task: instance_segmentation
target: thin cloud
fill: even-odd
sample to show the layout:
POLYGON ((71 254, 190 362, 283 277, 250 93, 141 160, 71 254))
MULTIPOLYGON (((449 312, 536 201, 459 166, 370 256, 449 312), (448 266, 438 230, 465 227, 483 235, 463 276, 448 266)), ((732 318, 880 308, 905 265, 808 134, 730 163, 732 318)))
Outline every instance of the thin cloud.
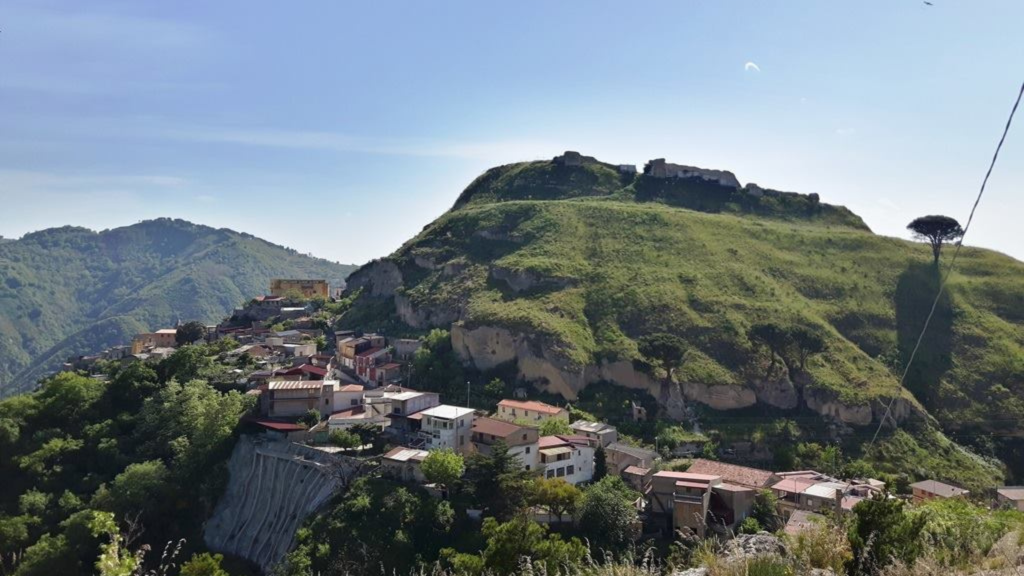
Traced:
POLYGON ((744 70, 747 71, 761 72, 760 68, 755 62, 749 61, 744 64, 744 70))
POLYGON ((469 159, 523 159, 558 153, 558 148, 547 142, 523 140, 473 141, 462 142, 421 139, 388 139, 354 136, 335 132, 278 130, 248 130, 195 127, 183 129, 173 129, 167 132, 168 137, 181 140, 233 144, 248 146, 363 153, 384 155, 458 158, 469 159))

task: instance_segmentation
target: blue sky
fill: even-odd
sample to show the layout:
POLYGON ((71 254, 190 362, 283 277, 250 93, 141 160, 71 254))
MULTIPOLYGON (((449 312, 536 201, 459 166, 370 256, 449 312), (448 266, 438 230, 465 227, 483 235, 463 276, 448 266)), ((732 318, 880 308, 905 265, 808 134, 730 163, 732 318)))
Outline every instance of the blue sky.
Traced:
MULTIPOLYGON (((388 254, 447 209, 473 177, 492 165, 553 156, 569 148, 614 163, 639 164, 653 158, 734 171, 742 182, 821 195, 823 201, 850 206, 878 233, 905 237, 904 225, 916 215, 942 212, 964 221, 1024 72, 1024 2, 934 0, 930 7, 919 0, 856 1, 490 2, 185 2, 4 0, 0 13, 0 234, 13 238, 33 230, 72 223, 100 230, 165 215, 240 230, 333 260, 356 263, 388 254)), ((1006 146, 967 241, 1024 258, 1024 241, 1016 228, 1024 209, 1024 122, 1023 118, 1006 146)))

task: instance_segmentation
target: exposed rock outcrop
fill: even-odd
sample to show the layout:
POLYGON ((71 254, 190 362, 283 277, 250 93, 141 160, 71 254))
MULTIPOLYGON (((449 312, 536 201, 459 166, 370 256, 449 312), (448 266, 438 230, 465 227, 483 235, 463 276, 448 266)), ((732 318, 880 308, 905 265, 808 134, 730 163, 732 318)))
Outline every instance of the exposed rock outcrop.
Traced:
MULTIPOLYGON (((574 401, 585 386, 600 381, 606 381, 628 388, 646 391, 658 400, 670 417, 681 418, 688 402, 700 403, 716 410, 732 410, 750 407, 760 403, 783 409, 796 409, 800 404, 801 392, 796 384, 788 380, 752 382, 748 385, 686 382, 670 386, 635 367, 629 360, 603 361, 599 364, 580 366, 566 360, 549 347, 535 342, 504 327, 484 326, 471 327, 458 323, 452 325, 451 334, 453 348, 460 359, 484 371, 511 362, 516 362, 520 378, 534 384, 548 392, 557 394, 574 401)), ((881 419, 885 406, 845 403, 832 391, 803 386, 804 404, 812 410, 845 425, 865 426, 881 419)), ((898 421, 904 421, 915 410, 910 401, 901 398, 894 402, 890 416, 898 421)))
POLYGON ((734 560, 760 556, 773 556, 784 557, 788 555, 788 550, 780 538, 767 532, 759 532, 755 534, 741 534, 726 542, 723 548, 723 555, 730 560, 734 560))
POLYGON ((373 297, 392 296, 401 285, 403 280, 401 272, 396 264, 389 260, 377 260, 358 269, 347 280, 347 290, 352 291, 363 289, 366 294, 373 297))
POLYGON ((283 559, 294 543, 295 532, 305 518, 325 504, 336 491, 346 488, 363 470, 361 461, 284 441, 268 441, 262 437, 241 436, 228 463, 230 476, 229 483, 204 531, 204 541, 211 550, 230 553, 250 560, 266 572, 283 559))

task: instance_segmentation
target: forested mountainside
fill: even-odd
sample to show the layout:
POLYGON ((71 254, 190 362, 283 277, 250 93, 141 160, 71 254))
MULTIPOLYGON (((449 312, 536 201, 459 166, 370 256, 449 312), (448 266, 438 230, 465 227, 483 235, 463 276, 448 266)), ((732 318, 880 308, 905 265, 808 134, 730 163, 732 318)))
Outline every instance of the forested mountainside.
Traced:
POLYGON ((1019 461, 1024 412, 1024 263, 992 251, 966 247, 903 389, 897 383, 935 294, 938 276, 927 245, 875 235, 849 210, 820 202, 818 196, 778 192, 749 184, 742 187, 731 173, 651 163, 644 174, 570 153, 551 161, 514 164, 491 169, 466 188, 453 208, 390 256, 362 267, 349 278, 350 290, 360 294, 345 323, 413 334, 435 327, 451 328, 455 352, 481 370, 515 364, 519 378, 571 399, 588 386, 603 381, 652 392, 668 413, 681 418, 698 408, 746 422, 752 417, 806 416, 850 427, 846 434, 869 436, 891 402, 895 419, 927 426, 937 421, 945 432, 1009 462, 1019 461), (804 337, 806 346, 773 345, 772 335, 804 337), (665 355, 657 340, 681 343, 679 353, 665 355))
POLYGON ((271 277, 325 278, 334 286, 340 286, 354 266, 340 265, 305 255, 243 233, 197 225, 182 220, 160 219, 100 232, 70 226, 31 233, 18 240, 0 243, 0 396, 30 390, 42 375, 58 367, 70 355, 91 353, 116 344, 129 342, 133 334, 173 325, 179 319, 218 320, 247 298, 267 291, 271 277))

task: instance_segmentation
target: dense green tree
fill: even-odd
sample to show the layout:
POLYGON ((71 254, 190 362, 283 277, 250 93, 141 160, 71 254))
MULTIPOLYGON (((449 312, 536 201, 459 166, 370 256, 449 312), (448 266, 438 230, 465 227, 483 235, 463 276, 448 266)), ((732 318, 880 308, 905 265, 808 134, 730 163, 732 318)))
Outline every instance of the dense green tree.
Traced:
POLYGON ((500 520, 510 519, 526 507, 533 485, 531 472, 525 471, 519 458, 509 452, 507 445, 500 441, 494 444, 489 455, 474 453, 466 461, 465 483, 468 487, 468 493, 478 505, 500 520))
POLYGON ((109 484, 97 491, 92 503, 94 507, 114 513, 116 518, 132 517, 139 514, 146 525, 161 520, 156 514, 166 500, 169 471, 161 460, 151 460, 149 461, 130 464, 109 484))
POLYGON ((770 363, 767 374, 770 375, 780 359, 788 367, 787 352, 791 342, 787 329, 775 323, 761 323, 753 325, 748 333, 749 340, 760 345, 768 352, 770 363))
POLYGON ((535 479, 535 486, 531 493, 531 504, 542 506, 550 513, 558 517, 561 523, 565 514, 574 514, 582 496, 582 492, 575 486, 560 478, 541 478, 535 479))
POLYGON ((466 376, 462 362, 458 359, 452 348, 449 331, 434 328, 423 339, 423 344, 415 353, 412 364, 410 382, 414 388, 441 393, 444 400, 458 398, 460 402, 465 402, 466 376))
POLYGON ((539 428, 539 432, 540 436, 565 435, 573 434, 573 431, 565 420, 554 418, 550 418, 540 423, 539 428))
POLYGON ((149 396, 159 388, 159 379, 156 371, 144 362, 131 362, 114 370, 111 375, 111 380, 106 393, 110 397, 114 410, 135 410, 145 398, 149 396))
POLYGON ((311 428, 315 426, 320 423, 321 419, 321 415, 318 409, 310 409, 304 414, 299 418, 299 422, 311 428))
POLYGON ((159 363, 157 367, 157 372, 162 382, 166 382, 173 379, 181 383, 190 381, 200 377, 203 372, 212 366, 212 360, 207 354, 206 346, 194 345, 180 348, 159 363))
POLYGON ((542 565, 545 573, 559 575, 573 573, 580 565, 586 553, 586 547, 576 538, 565 541, 558 534, 547 534, 547 529, 524 516, 518 516, 503 524, 492 517, 485 518, 481 531, 487 539, 487 545, 482 554, 484 566, 495 574, 503 576, 518 573, 522 559, 528 559, 533 563, 542 565))
POLYGON ((638 535, 638 514, 634 504, 639 495, 627 486, 619 476, 607 476, 586 489, 579 507, 579 523, 591 543, 604 550, 615 552, 623 551, 638 535))
POLYGON ((199 553, 195 554, 181 566, 180 576, 231 576, 228 572, 220 567, 224 557, 220 554, 199 553))
POLYGON ((189 321, 177 327, 175 335, 176 344, 180 346, 193 344, 205 338, 207 331, 206 327, 203 323, 196 321, 189 321))
POLYGON ((330 432, 329 437, 329 441, 334 445, 343 448, 349 449, 358 447, 362 445, 362 443, 358 435, 348 430, 335 430, 330 432))
POLYGON ((826 343, 822 336, 806 327, 798 326, 791 330, 789 335, 792 349, 796 359, 796 365, 800 371, 804 371, 809 356, 824 352, 826 348, 826 343))
POLYGON ((672 381, 673 373, 683 362, 687 348, 684 340, 674 334, 664 333, 655 333, 640 338, 638 342, 639 350, 649 362, 662 368, 666 373, 667 380, 672 381))
POLYGON ((873 498, 862 501, 854 507, 854 516, 848 535, 852 548, 853 556, 850 567, 851 574, 859 575, 876 574, 894 561, 900 561, 908 565, 912 565, 922 551, 922 543, 920 535, 928 519, 922 515, 914 516, 907 513, 905 501, 882 495, 873 498))
POLYGON ((424 459, 421 464, 421 471, 429 482, 438 484, 448 487, 453 486, 465 471, 464 457, 450 449, 432 450, 424 459))
POLYGON ((758 527, 770 532, 774 532, 780 529, 783 523, 778 511, 778 499, 774 493, 770 490, 765 489, 758 492, 755 496, 754 502, 751 511, 751 516, 757 523, 758 527))
POLYGON ((607 453, 603 445, 599 444, 595 450, 594 457, 594 471, 592 479, 595 483, 601 480, 608 475, 607 453))
POLYGON ((942 247, 945 243, 957 240, 963 236, 964 232, 957 220, 947 216, 937 215, 930 215, 917 218, 907 225, 907 229, 911 231, 916 238, 926 241, 930 244, 933 252, 933 262, 937 267, 942 247))

